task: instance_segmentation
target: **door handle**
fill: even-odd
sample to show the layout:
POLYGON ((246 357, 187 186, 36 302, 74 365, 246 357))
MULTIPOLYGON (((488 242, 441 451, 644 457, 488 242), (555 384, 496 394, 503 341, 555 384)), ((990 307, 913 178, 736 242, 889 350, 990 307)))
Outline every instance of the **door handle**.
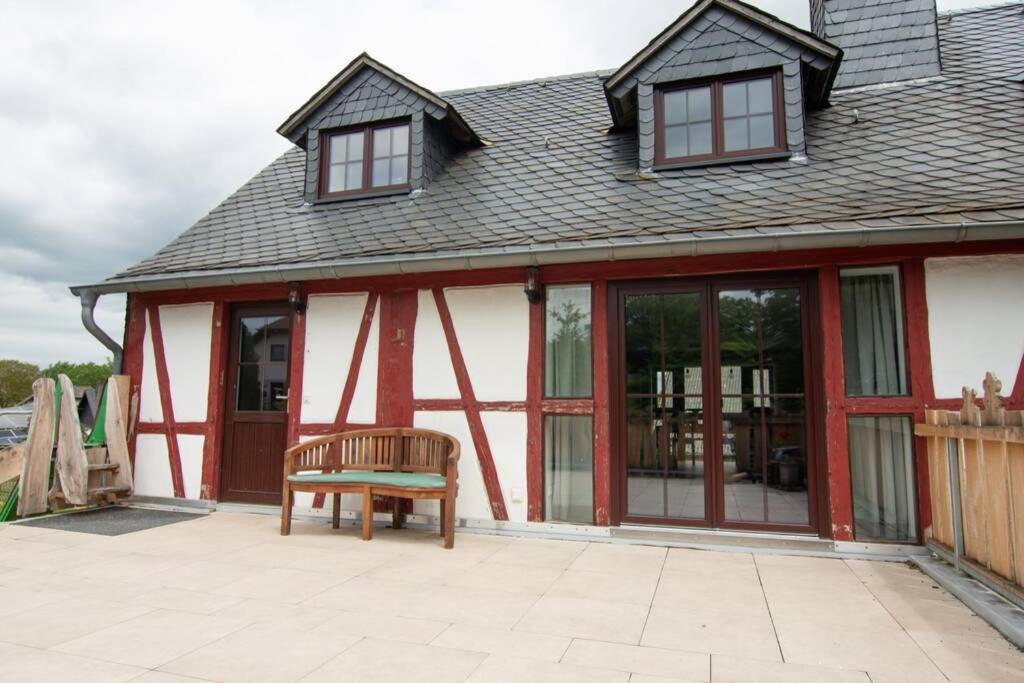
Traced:
POLYGON ((288 401, 289 397, 288 393, 286 393, 282 395, 280 394, 276 394, 275 396, 275 400, 283 400, 288 401))

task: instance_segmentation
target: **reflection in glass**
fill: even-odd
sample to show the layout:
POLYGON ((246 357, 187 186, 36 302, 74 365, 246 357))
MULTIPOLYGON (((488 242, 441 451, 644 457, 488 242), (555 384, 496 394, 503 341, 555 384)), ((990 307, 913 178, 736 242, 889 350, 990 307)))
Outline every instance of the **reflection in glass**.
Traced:
POLYGON ((545 358, 545 396, 557 398, 572 397, 590 397, 592 392, 591 327, 591 290, 589 285, 546 287, 545 358))
POLYGON ((665 92, 663 96, 664 112, 664 156, 668 159, 709 154, 712 150, 711 121, 711 86, 696 87, 665 92))
POLYGON ((638 517, 705 518, 703 387, 700 294, 693 292, 628 296, 625 303, 625 333, 627 493, 627 515, 638 517))
POLYGON ((770 77, 724 84, 722 88, 722 103, 724 123, 724 151, 734 151, 775 147, 774 113, 772 80, 770 77))
POLYGON ((807 525, 809 521, 807 469, 807 450, 802 317, 800 290, 795 287, 752 290, 728 290, 720 292, 718 300, 719 354, 722 396, 722 460, 726 519, 733 521, 807 525))
POLYGON ((547 520, 593 525, 593 421, 590 415, 546 415, 544 419, 545 485, 545 514, 547 520))
POLYGON ((287 411, 287 361, 290 338, 290 322, 287 316, 260 316, 245 316, 240 319, 238 335, 238 375, 236 409, 240 411, 287 411))
POLYGON ((851 396, 892 395, 905 395, 907 391, 903 329, 903 315, 899 269, 893 265, 889 267, 844 269, 840 271, 840 301, 846 393, 851 396))

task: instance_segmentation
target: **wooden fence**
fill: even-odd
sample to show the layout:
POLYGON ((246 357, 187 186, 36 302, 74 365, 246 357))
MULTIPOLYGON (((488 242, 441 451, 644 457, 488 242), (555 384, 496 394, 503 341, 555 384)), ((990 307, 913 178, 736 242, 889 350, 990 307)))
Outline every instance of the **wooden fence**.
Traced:
POLYGON ((960 411, 926 411, 926 422, 915 426, 916 435, 927 437, 932 517, 931 526, 925 530, 927 543, 939 554, 1009 598, 1024 602, 1024 411, 1007 411, 1001 407, 1000 382, 989 372, 985 377, 983 407, 978 408, 975 390, 964 388, 964 403, 960 411))

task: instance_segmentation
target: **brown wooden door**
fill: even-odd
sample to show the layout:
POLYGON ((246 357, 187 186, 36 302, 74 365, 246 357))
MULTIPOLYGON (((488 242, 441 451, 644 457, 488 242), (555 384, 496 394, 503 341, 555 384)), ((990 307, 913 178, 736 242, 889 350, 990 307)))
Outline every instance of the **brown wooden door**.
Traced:
POLYGON ((281 496, 283 453, 287 443, 288 370, 291 330, 290 312, 285 305, 245 305, 233 310, 229 355, 226 376, 224 431, 220 499, 224 501, 279 504, 281 496))

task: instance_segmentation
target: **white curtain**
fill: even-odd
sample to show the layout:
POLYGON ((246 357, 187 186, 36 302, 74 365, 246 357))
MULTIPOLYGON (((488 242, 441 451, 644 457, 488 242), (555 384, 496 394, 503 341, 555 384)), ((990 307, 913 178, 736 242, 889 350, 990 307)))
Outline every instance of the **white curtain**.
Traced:
POLYGON ((858 416, 849 418, 848 424, 855 527, 857 540, 913 541, 916 537, 915 486, 912 460, 911 431, 910 418, 903 416, 858 416))
POLYGON ((584 524, 593 524, 593 439, 592 418, 588 416, 550 415, 545 417, 545 476, 546 520, 584 524))
POLYGON ((841 272, 841 299, 842 333, 847 394, 853 396, 876 395, 901 395, 906 393, 903 346, 902 309, 900 301, 898 270, 894 268, 878 269, 854 269, 841 272))

